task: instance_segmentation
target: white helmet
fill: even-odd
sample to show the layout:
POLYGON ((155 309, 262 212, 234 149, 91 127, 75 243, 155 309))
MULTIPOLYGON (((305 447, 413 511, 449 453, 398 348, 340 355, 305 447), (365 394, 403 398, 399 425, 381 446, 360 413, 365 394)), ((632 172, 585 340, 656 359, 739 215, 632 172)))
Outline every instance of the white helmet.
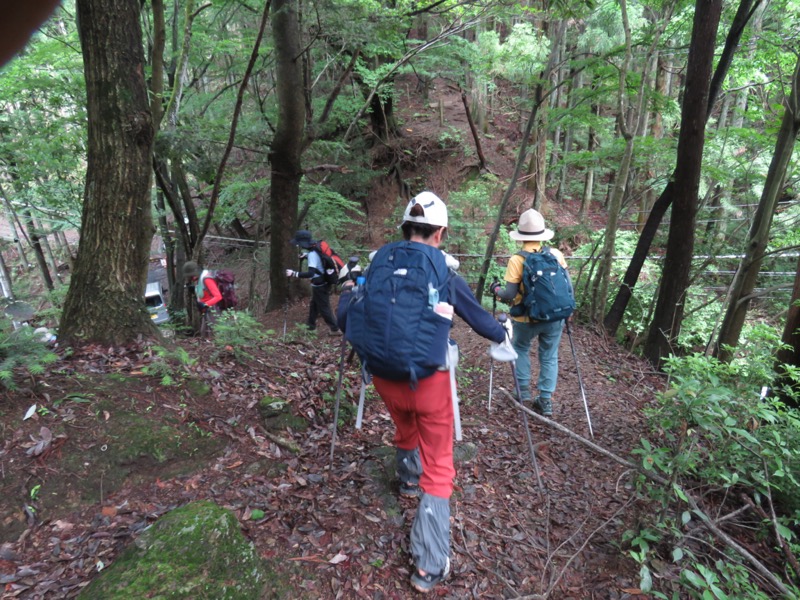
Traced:
POLYGON ((448 215, 446 206, 440 198, 431 192, 425 191, 411 199, 403 215, 403 222, 411 222, 432 225, 442 227, 448 227, 448 215), (410 216, 411 208, 419 203, 424 211, 423 216, 410 216))

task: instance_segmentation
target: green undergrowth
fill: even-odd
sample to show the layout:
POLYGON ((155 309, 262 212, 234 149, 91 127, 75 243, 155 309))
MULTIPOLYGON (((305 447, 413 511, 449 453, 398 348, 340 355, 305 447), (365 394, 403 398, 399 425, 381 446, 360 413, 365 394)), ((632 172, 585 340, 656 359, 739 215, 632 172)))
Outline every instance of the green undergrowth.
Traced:
POLYGON ((797 557, 800 547, 797 535, 800 518, 800 483, 796 476, 800 469, 800 419, 797 412, 776 399, 762 395, 762 387, 770 385, 768 364, 772 355, 752 355, 748 361, 725 363, 700 355, 669 359, 667 365, 671 386, 646 413, 651 432, 634 451, 643 473, 638 480, 638 489, 651 508, 637 527, 626 532, 623 541, 630 556, 640 564, 641 589, 659 599, 705 598, 770 598, 777 584, 784 586, 784 596, 800 598, 800 591, 792 583, 800 573, 774 572, 775 581, 765 587, 763 577, 752 575, 758 569, 750 558, 712 533, 711 523, 726 529, 720 517, 729 513, 747 521, 752 539, 766 541, 776 553, 797 557))

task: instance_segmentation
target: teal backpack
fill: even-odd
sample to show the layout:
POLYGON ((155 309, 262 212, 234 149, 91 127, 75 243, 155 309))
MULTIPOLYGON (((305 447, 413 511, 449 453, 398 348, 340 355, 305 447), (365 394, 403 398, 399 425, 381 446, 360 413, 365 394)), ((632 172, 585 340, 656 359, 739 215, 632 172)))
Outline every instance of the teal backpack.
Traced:
POLYGON ((521 291, 522 295, 522 303, 511 308, 510 312, 511 316, 527 316, 535 321, 544 322, 549 322, 567 319, 574 311, 576 306, 573 288, 568 273, 548 247, 544 247, 538 252, 528 252, 522 251, 518 253, 524 260, 521 291))

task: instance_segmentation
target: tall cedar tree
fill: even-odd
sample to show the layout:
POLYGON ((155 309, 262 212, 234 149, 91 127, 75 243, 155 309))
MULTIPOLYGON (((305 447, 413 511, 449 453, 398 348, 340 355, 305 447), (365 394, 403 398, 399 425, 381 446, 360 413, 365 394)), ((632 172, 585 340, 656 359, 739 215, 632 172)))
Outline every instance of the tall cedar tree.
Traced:
POLYGON ((302 54, 296 0, 272 0, 272 28, 276 57, 276 88, 279 105, 279 116, 269 155, 272 172, 270 198, 271 239, 270 252, 270 287, 271 291, 266 310, 280 308, 289 295, 288 281, 284 274, 284 268, 296 263, 296 257, 290 255, 288 242, 293 234, 297 224, 299 191, 302 175, 301 160, 305 122, 304 90, 301 63, 302 54))
POLYGON ((680 331, 690 277, 702 160, 705 140, 705 126, 717 30, 721 14, 722 0, 698 0, 696 5, 686 73, 676 165, 673 184, 673 205, 665 259, 656 307, 644 350, 645 357, 657 367, 672 352, 680 331))
POLYGON ((77 17, 84 62, 88 107, 88 146, 87 169, 79 249, 63 312, 59 336, 68 343, 95 342, 107 344, 122 344, 135 340, 139 334, 155 336, 157 332, 145 310, 143 296, 146 281, 150 244, 153 234, 150 204, 150 179, 153 136, 153 125, 146 91, 139 0, 77 0, 77 17))

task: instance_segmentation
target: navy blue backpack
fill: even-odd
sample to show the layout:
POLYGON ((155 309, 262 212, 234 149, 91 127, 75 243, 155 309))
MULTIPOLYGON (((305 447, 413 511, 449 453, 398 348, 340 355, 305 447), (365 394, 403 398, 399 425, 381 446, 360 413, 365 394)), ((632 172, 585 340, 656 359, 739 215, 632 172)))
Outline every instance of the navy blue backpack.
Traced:
POLYGON ((433 308, 437 302, 455 302, 449 297, 455 293, 451 283, 451 274, 441 250, 421 243, 402 241, 386 245, 376 253, 366 273, 366 279, 347 310, 346 338, 357 352, 365 369, 370 373, 385 379, 397 381, 409 380, 414 387, 417 381, 434 373, 438 367, 446 364, 449 331, 453 321, 434 312, 433 308))
POLYGON ((546 246, 538 252, 518 252, 524 259, 522 282, 522 303, 511 308, 510 312, 511 316, 526 316, 539 322, 548 322, 566 319, 573 313, 576 307, 573 289, 568 273, 546 246))

